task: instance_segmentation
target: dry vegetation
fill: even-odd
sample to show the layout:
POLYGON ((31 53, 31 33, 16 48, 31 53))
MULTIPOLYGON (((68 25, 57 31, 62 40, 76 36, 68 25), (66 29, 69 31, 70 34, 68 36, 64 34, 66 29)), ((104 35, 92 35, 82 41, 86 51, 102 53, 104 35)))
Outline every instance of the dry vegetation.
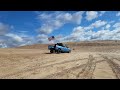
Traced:
POLYGON ((14 48, 0 49, 0 79, 119 79, 120 77, 120 41, 93 41, 91 42, 87 42, 73 43, 71 42, 67 43, 70 48, 72 48, 72 52, 70 53, 54 54, 50 54, 48 49, 47 48, 48 45, 39 45, 24 46, 16 48, 14 48))

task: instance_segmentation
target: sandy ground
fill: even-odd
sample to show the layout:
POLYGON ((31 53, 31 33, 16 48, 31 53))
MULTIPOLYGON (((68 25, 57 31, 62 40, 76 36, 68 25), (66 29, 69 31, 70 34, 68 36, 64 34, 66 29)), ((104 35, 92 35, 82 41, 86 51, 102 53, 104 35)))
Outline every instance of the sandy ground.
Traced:
POLYGON ((33 48, 29 49, 21 48, 1 49, 0 50, 0 79, 119 79, 120 77, 120 46, 119 44, 115 45, 111 44, 112 45, 104 45, 103 43, 103 46, 96 44, 96 42, 95 42, 91 44, 72 44, 68 45, 73 49, 74 48, 71 53, 54 54, 50 54, 49 51, 48 49, 47 51, 47 45, 45 46, 36 45, 40 47, 38 48, 33 48))

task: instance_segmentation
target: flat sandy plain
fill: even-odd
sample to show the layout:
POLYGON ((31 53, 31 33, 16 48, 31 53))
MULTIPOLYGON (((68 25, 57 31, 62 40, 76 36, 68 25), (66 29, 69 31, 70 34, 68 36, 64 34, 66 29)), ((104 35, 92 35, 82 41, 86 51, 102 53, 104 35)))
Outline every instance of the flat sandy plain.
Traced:
POLYGON ((120 79, 120 41, 90 41, 92 42, 87 41, 87 42, 72 43, 67 43, 70 48, 72 49, 71 53, 51 54, 50 54, 48 49, 47 46, 49 45, 40 44, 28 46, 24 46, 16 48, 10 48, 0 49, 0 79, 120 79))

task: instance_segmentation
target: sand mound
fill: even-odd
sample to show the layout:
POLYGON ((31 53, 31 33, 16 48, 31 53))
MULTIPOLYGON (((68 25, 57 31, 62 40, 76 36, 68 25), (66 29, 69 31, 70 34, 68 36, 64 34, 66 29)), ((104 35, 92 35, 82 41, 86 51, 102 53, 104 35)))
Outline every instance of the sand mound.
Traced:
POLYGON ((33 45, 23 46, 16 48, 14 48, 0 49, 0 79, 120 79, 120 42, 118 41, 94 41, 90 42, 86 41, 87 42, 80 42, 76 43, 74 42, 70 42, 66 43, 69 47, 73 49, 74 48, 71 53, 55 54, 50 54, 48 49, 47 48, 48 45, 46 44, 39 44, 33 45))

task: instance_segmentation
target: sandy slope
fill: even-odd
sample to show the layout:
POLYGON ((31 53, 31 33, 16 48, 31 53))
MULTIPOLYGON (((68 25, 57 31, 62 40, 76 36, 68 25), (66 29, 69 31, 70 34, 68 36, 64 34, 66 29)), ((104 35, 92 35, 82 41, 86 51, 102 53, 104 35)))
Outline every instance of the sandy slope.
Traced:
POLYGON ((120 47, 119 42, 109 41, 106 41, 102 42, 89 42, 75 43, 71 43, 67 44, 73 49, 74 48, 71 53, 54 54, 50 54, 48 50, 47 49, 47 45, 40 45, 26 46, 18 48, 8 49, 0 49, 0 79, 31 79, 78 79, 119 79, 120 77, 120 47), (99 44, 101 43, 102 45, 99 44))

